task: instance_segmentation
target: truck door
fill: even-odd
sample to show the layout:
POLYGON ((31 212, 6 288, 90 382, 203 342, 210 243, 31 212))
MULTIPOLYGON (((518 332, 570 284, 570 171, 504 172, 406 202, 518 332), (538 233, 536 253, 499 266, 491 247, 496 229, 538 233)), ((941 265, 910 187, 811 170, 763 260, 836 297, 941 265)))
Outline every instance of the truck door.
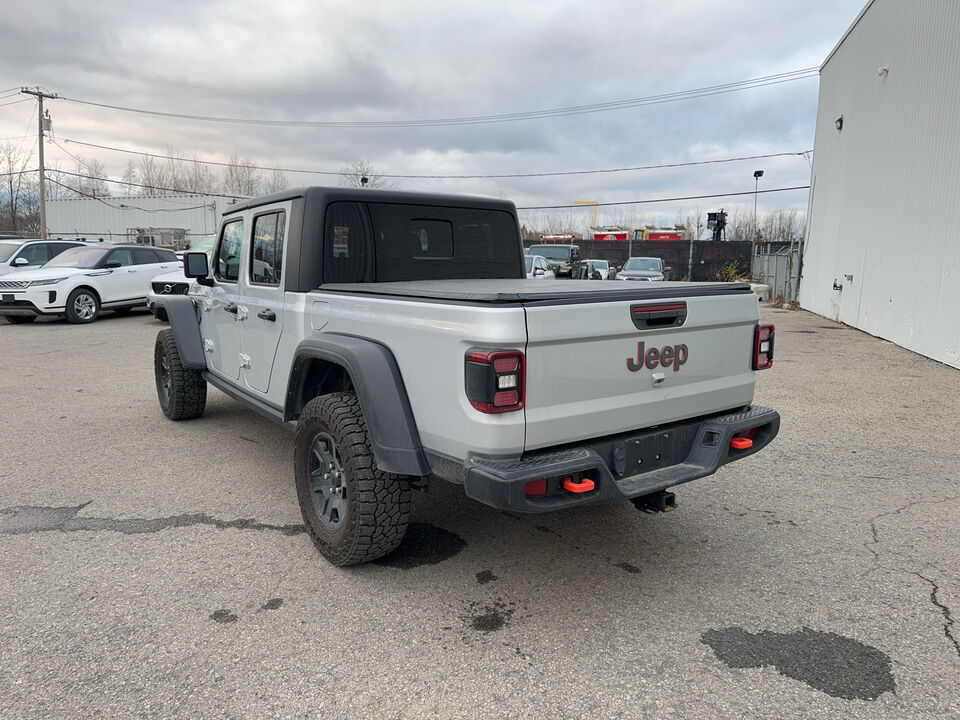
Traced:
POLYGON ((282 277, 286 230, 288 214, 282 207, 266 209, 254 216, 246 253, 245 270, 242 274, 242 298, 241 307, 245 318, 242 323, 241 340, 244 382, 250 389, 266 394, 270 388, 270 378, 282 328, 284 300, 282 277))
POLYGON ((209 357, 209 367, 219 375, 235 380, 239 378, 240 362, 240 329, 241 323, 239 278, 241 273, 244 229, 244 219, 240 217, 226 222, 222 227, 213 259, 213 273, 214 285, 210 290, 201 327, 204 345, 209 357))

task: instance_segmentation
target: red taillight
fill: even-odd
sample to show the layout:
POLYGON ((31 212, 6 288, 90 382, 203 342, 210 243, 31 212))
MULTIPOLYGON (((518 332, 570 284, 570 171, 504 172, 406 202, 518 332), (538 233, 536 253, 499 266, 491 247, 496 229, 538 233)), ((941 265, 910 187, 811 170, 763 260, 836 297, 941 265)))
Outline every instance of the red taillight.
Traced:
POLYGON ((468 400, 475 409, 488 414, 496 414, 521 410, 524 405, 524 354, 517 350, 496 351, 472 350, 467 353, 465 368, 465 389, 468 400))
POLYGON ((756 326, 755 331, 753 361, 753 370, 759 370, 767 369, 773 366, 775 325, 764 323, 756 326))

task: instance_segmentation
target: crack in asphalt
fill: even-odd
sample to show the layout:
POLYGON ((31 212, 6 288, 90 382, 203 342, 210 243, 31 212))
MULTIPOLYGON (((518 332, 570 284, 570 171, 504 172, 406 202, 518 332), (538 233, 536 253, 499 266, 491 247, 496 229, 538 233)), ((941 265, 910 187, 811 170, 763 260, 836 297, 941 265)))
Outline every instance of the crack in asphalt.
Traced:
POLYGON ((881 545, 880 533, 877 523, 881 518, 896 516, 915 506, 925 504, 936 505, 960 500, 960 496, 949 496, 936 501, 920 500, 909 503, 891 511, 881 513, 869 519, 868 523, 871 533, 871 540, 864 542, 863 546, 873 557, 873 567, 864 573, 864 577, 875 570, 884 569, 918 577, 931 586, 930 601, 942 614, 944 618, 943 631, 944 635, 953 646, 959 658, 960 656, 960 643, 953 633, 954 620, 950 608, 939 600, 938 595, 940 587, 934 580, 922 574, 923 567, 920 571, 910 571, 899 568, 884 568, 880 562, 881 554, 876 548, 881 545))
MULTIPOLYGON (((880 559, 881 555, 875 548, 881 543, 879 536, 879 530, 876 523, 882 518, 900 515, 904 511, 916 506, 924 504, 936 505, 960 500, 960 496, 952 496, 937 500, 917 500, 902 506, 894 510, 885 512, 874 516, 868 520, 871 533, 871 540, 863 542, 863 546, 873 557, 873 567, 864 574, 864 576, 876 570, 881 569, 880 559)), ((895 568, 883 568, 887 569, 898 570, 895 568)))
POLYGON ((206 525, 221 529, 234 529, 263 531, 267 530, 278 531, 286 535, 294 535, 306 532, 303 524, 279 525, 259 522, 251 518, 243 518, 232 520, 222 520, 203 513, 190 513, 160 518, 131 518, 123 519, 92 517, 77 517, 78 513, 93 501, 75 506, 59 507, 37 506, 18 506, 0 509, 0 533, 13 535, 44 532, 110 531, 131 534, 156 533, 167 529, 206 525))
POLYGON ((958 657, 960 657, 960 643, 957 638, 953 635, 952 630, 954 622, 950 608, 946 605, 939 601, 937 595, 940 589, 938 585, 935 581, 919 572, 913 574, 930 584, 931 588, 930 600, 932 604, 939 608, 945 619, 943 630, 945 636, 953 645, 958 657))

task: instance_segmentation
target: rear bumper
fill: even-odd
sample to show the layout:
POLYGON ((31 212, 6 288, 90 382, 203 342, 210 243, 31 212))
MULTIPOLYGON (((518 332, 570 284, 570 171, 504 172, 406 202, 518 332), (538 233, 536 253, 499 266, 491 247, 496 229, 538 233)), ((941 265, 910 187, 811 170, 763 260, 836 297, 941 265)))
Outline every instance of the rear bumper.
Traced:
POLYGON ((580 505, 611 503, 645 495, 712 474, 722 465, 747 457, 765 447, 779 432, 780 416, 776 411, 759 406, 751 406, 738 412, 716 415, 598 439, 554 449, 525 454, 520 460, 501 460, 477 457, 467 461, 464 474, 464 489, 468 496, 493 507, 524 512, 547 512, 580 505), (575 493, 562 489, 563 478, 571 478, 575 484, 582 478, 593 480, 594 488, 587 492, 575 493), (730 447, 730 438, 752 432, 752 447, 740 450, 730 447), (527 482, 547 479, 546 494, 535 496, 526 495, 527 482))

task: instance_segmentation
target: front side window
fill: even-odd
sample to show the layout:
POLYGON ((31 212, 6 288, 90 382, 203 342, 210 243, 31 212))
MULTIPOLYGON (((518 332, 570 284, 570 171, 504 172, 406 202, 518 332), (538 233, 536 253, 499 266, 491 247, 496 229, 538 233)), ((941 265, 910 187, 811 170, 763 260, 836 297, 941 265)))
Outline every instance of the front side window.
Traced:
POLYGON ((28 245, 20 252, 15 261, 23 258, 27 260, 30 266, 41 265, 47 262, 48 258, 47 245, 42 243, 35 243, 37 244, 28 245))
POLYGON ((256 217, 254 221, 253 236, 251 240, 250 278, 253 283, 275 286, 279 285, 282 269, 285 220, 285 211, 279 211, 256 217))
POLYGON ((117 249, 112 251, 106 259, 106 263, 115 262, 119 262, 120 266, 128 266, 133 265, 132 253, 130 249, 117 249))
POLYGON ((243 229, 243 219, 229 221, 222 229, 220 243, 217 251, 215 277, 220 281, 236 283, 239 277, 243 229))

